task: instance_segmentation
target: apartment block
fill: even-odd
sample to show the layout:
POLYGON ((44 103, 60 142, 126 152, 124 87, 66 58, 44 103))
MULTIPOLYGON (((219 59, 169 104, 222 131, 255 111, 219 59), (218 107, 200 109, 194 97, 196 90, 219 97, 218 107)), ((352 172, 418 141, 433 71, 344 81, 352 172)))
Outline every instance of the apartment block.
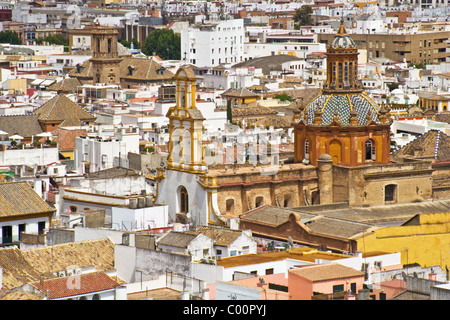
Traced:
MULTIPOLYGON (((450 37, 450 32, 446 31, 437 31, 433 32, 392 34, 352 34, 351 36, 359 49, 367 50, 368 59, 375 58, 385 58, 400 62, 404 62, 415 64, 421 63, 432 64, 438 64, 446 61, 446 57, 450 57, 450 51, 448 51, 450 44, 448 40, 450 37)), ((319 43, 329 44, 334 38, 335 34, 318 34, 319 43)))

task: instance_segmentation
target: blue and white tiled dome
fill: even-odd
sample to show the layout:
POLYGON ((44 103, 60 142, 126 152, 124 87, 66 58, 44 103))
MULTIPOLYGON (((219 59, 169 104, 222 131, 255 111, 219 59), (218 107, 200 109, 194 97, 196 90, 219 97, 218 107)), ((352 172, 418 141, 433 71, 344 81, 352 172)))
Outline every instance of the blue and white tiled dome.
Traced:
POLYGON ((316 111, 319 110, 321 114, 322 121, 319 125, 331 125, 336 114, 341 126, 350 125, 350 118, 353 112, 357 119, 358 120, 357 125, 366 125, 368 114, 375 122, 379 122, 378 118, 380 106, 364 92, 360 93, 336 94, 323 94, 318 96, 309 103, 300 115, 300 120, 305 120, 305 114, 307 119, 305 124, 313 125, 316 111))
POLYGON ((335 37, 331 43, 330 46, 335 49, 345 49, 356 48, 356 44, 355 43, 347 33, 347 32, 343 23, 342 22, 337 33, 335 37))

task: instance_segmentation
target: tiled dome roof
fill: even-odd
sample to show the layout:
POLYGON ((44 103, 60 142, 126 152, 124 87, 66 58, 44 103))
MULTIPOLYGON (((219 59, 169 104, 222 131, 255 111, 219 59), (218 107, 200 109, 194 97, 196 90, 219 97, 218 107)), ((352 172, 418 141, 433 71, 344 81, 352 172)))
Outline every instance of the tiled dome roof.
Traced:
POLYGON ((328 125, 332 123, 336 115, 340 125, 350 125, 350 117, 353 116, 357 118, 357 125, 366 125, 368 116, 376 122, 380 122, 378 118, 380 107, 377 103, 364 92, 359 93, 335 94, 324 94, 317 97, 308 104, 300 116, 300 120, 305 120, 305 114, 306 116, 306 123, 310 125, 314 124, 314 117, 316 116, 316 112, 320 112, 320 117, 322 118, 321 125, 328 125))
POLYGON ((330 45, 332 48, 337 49, 343 49, 356 48, 356 44, 354 42, 348 34, 343 23, 341 23, 338 32, 333 40, 330 45))

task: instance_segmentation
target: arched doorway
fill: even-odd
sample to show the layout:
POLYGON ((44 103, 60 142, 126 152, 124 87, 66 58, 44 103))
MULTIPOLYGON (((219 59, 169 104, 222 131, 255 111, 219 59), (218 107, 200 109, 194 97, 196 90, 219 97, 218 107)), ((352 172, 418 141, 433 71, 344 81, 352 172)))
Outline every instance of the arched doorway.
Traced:
POLYGON ((333 164, 336 164, 342 162, 342 149, 341 142, 338 140, 332 140, 329 145, 329 154, 332 158, 333 160, 333 164))

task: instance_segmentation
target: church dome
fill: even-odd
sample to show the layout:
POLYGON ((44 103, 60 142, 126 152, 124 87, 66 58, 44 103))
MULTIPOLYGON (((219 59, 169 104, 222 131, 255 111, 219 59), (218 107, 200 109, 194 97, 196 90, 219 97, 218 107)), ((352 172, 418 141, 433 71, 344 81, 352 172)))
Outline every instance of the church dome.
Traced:
POLYGON ((368 122, 368 117, 378 123, 380 122, 379 117, 380 106, 364 92, 359 93, 338 94, 336 93, 328 94, 322 94, 311 101, 306 107, 300 115, 300 120, 306 121, 306 124, 311 125, 317 124, 322 125, 330 125, 333 121, 337 120, 340 125, 366 125, 368 122), (316 117, 320 117, 321 121, 317 123, 315 119, 316 117), (352 123, 351 117, 355 118, 352 123))
POLYGON ((347 32, 343 23, 342 22, 337 33, 330 45, 333 49, 351 49, 356 48, 356 44, 355 43, 347 33, 347 32))

